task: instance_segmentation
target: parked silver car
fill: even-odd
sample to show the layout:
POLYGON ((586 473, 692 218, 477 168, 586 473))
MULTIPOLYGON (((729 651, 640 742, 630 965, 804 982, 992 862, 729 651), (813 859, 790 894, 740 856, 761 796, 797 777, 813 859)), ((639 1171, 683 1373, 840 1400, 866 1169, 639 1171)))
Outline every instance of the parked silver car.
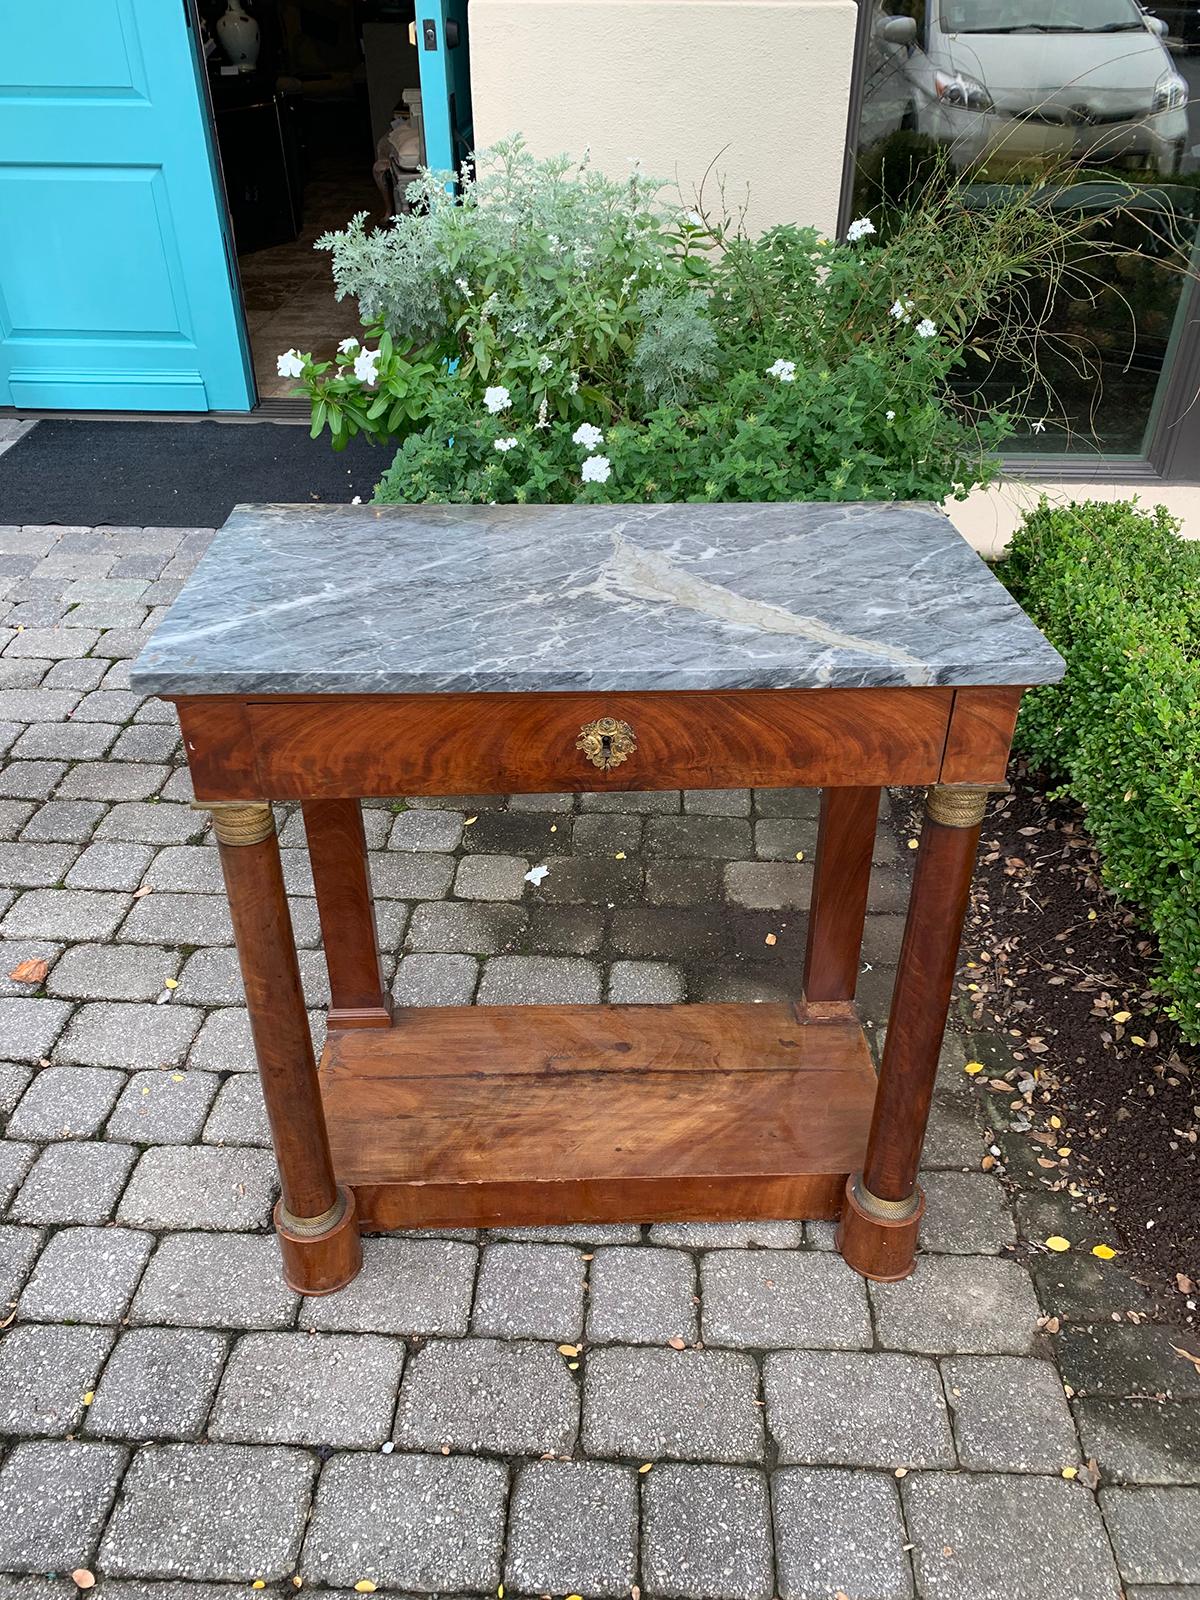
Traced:
POLYGON ((1187 84, 1174 67, 1163 41, 1168 26, 1130 0, 915 0, 904 14, 893 0, 874 0, 868 63, 868 137, 883 135, 887 124, 912 127, 948 149, 956 166, 967 167, 985 161, 1020 162, 1031 157, 1057 156, 1146 166, 1166 176, 1177 173, 1187 146, 1187 84), (873 94, 877 127, 870 128, 873 94))

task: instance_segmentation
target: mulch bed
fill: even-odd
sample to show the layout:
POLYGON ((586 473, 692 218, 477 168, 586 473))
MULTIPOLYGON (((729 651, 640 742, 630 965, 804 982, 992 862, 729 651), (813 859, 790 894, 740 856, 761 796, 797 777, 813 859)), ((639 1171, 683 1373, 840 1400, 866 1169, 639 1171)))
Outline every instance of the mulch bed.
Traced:
POLYGON ((1010 1125, 1040 1147, 1036 1158, 1047 1186, 1100 1206, 1135 1272, 1157 1279, 1177 1314, 1187 1319, 1200 1281, 1200 1050, 1184 1042, 1153 992, 1156 947, 1127 908, 1101 883, 1100 864, 1080 807, 1048 798, 1037 776, 1015 762, 1012 794, 993 803, 985 820, 959 978, 959 1017, 969 1027, 1005 1035, 1015 1066, 997 1078, 978 1075, 983 1092, 1004 1096, 1010 1125))

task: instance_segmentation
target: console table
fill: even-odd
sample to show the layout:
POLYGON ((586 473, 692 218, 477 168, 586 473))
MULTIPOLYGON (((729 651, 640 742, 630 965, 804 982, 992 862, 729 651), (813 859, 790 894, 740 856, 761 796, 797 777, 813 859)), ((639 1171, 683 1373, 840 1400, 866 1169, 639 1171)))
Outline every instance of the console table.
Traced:
POLYGON ((360 1269, 360 1230, 579 1222, 839 1217, 842 1255, 865 1276, 891 1281, 911 1272, 923 1202, 916 1176, 987 793, 1002 783, 1022 687, 1058 680, 1064 663, 940 512, 926 506, 774 504, 713 506, 237 507, 134 667, 133 686, 176 702, 198 805, 212 809, 282 1188, 275 1215, 287 1282, 308 1294, 335 1291, 360 1269), (794 1004, 393 1008, 381 976, 360 800, 367 796, 819 786, 820 830, 804 966, 794 1004), (852 1008, 881 786, 930 786, 879 1077, 852 1008), (301 802, 332 993, 328 1037, 318 1069, 308 1028, 270 801, 301 802))

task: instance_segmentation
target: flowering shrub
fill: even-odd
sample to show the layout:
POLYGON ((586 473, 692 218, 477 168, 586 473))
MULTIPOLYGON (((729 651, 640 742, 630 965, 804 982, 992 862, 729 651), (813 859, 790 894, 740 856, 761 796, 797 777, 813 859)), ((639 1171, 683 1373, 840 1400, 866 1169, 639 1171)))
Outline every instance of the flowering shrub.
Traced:
POLYGON ((994 451, 1022 415, 1019 397, 1007 411, 979 415, 952 388, 966 357, 1036 368, 1037 323, 1020 296, 1027 281, 1061 273, 1082 224, 1041 192, 1016 189, 983 207, 970 204, 963 183, 944 183, 880 234, 870 216, 854 220, 843 244, 791 225, 752 239, 726 220, 673 206, 636 170, 622 183, 562 160, 538 162, 516 140, 480 157, 477 175, 456 202, 446 192, 445 175, 426 173, 413 191, 414 211, 371 233, 362 217, 319 243, 331 252, 339 295, 355 295, 367 332, 321 363, 292 350, 280 358, 280 373, 298 377, 313 401, 313 436, 328 428, 336 448, 359 432, 400 447, 376 494, 381 501, 606 501, 946 498, 995 476, 994 451))

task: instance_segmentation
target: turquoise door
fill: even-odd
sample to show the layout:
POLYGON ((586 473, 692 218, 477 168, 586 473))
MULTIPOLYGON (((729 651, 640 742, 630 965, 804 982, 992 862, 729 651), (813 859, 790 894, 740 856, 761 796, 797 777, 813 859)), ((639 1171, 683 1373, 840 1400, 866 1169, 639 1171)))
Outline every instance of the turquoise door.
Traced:
POLYGON ((416 0, 416 27, 427 166, 436 170, 458 171, 463 159, 473 151, 473 139, 467 26, 468 16, 467 0, 416 0))
POLYGON ((253 398, 239 298, 234 283, 187 0, 4 0, 0 7, 0 403, 32 408, 192 411, 249 409, 253 398))

